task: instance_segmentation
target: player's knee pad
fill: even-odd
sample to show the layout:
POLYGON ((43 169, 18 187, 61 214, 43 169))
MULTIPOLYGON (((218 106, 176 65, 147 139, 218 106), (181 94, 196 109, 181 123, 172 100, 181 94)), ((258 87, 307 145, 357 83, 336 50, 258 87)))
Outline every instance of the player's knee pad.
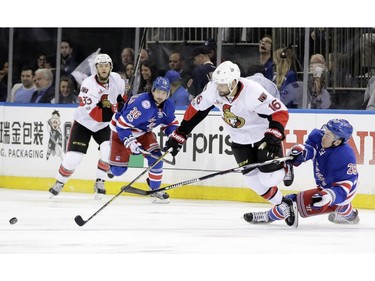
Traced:
POLYGON ((258 174, 259 182, 260 180, 261 184, 268 187, 273 186, 277 186, 283 180, 285 173, 283 169, 280 169, 272 172, 266 173, 259 171, 258 174))
POLYGON ((115 176, 120 176, 122 175, 127 171, 128 167, 120 166, 111 166, 110 169, 111 173, 115 176))
POLYGON ((258 175, 259 171, 257 170, 253 170, 251 171, 245 175, 244 174, 245 180, 245 181, 249 187, 255 191, 258 195, 262 195, 267 192, 267 191, 269 188, 269 186, 264 186, 260 181, 258 175))
POLYGON ((62 163, 62 165, 65 169, 73 171, 78 167, 82 160, 84 156, 84 154, 80 152, 72 151, 70 151, 66 153, 64 159, 62 163))
POLYGON ((104 141, 104 142, 100 144, 100 149, 101 159, 106 162, 110 161, 109 160, 110 150, 110 142, 108 141, 104 141))

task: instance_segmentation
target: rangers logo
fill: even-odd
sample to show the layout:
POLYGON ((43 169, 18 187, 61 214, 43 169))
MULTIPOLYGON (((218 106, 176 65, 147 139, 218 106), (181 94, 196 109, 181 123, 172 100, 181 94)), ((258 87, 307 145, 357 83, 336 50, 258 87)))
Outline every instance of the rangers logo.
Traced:
POLYGON ((141 104, 143 108, 148 109, 152 106, 151 105, 150 101, 147 100, 143 100, 141 104))

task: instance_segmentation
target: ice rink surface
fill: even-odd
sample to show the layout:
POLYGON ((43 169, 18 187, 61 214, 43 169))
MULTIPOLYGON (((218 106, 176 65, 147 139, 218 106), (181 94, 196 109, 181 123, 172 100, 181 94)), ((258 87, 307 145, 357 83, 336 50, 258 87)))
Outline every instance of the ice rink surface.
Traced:
MULTIPOLYGON (((81 228, 74 221, 74 216, 81 215, 85 221, 114 196, 108 194, 101 200, 93 200, 93 194, 85 194, 65 192, 50 200, 48 192, 4 189, 0 187, 0 255, 3 271, 29 275, 28 269, 40 272, 38 280, 50 280, 51 274, 55 275, 52 280, 79 280, 68 275, 74 272, 75 277, 86 280, 147 280, 148 276, 153 280, 253 280, 254 271, 263 275, 262 280, 269 276, 273 280, 280 280, 275 273, 286 274, 291 265, 297 264, 301 270, 306 264, 312 281, 317 267, 322 268, 343 267, 343 277, 349 277, 351 272, 345 270, 350 264, 356 265, 353 278, 359 277, 356 273, 359 269, 363 274, 367 267, 361 268, 365 262, 374 261, 375 253, 375 210, 359 210, 360 221, 359 225, 336 225, 329 222, 326 216, 318 216, 299 220, 299 228, 293 229, 288 227, 281 221, 266 225, 250 225, 242 219, 243 212, 267 210, 271 205, 224 201, 190 200, 172 199, 170 204, 152 204, 150 197, 121 196, 116 199, 81 228), (179 272, 178 278, 172 278, 170 274, 163 276, 162 271, 179 272), (17 217, 19 222, 10 226, 9 219, 13 217, 17 217), (47 279, 43 279, 44 273, 47 279)), ((4 279, 0 280, 22 280, 17 278, 13 279, 4 279)), ((294 280, 291 276, 284 280, 294 280)), ((338 278, 337 274, 331 276, 338 278)))

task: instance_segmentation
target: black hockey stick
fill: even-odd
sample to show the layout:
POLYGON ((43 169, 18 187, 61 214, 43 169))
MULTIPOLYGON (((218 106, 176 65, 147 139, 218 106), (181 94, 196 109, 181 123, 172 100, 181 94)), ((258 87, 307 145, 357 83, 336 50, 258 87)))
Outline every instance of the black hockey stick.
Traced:
POLYGON ((74 219, 76 223, 80 226, 82 226, 92 219, 94 217, 102 210, 107 206, 114 200, 123 192, 124 192, 126 187, 129 186, 138 180, 142 176, 148 172, 158 163, 163 160, 164 157, 168 154, 169 154, 170 150, 168 150, 163 154, 162 154, 154 164, 150 166, 146 169, 139 175, 126 186, 122 187, 119 193, 118 193, 113 197, 92 215, 86 220, 82 220, 84 219, 79 215, 77 215, 74 219))
POLYGON ((248 169, 252 168, 256 168, 262 166, 284 162, 288 160, 292 160, 293 158, 294 157, 290 156, 270 160, 260 163, 254 163, 222 171, 217 172, 204 176, 184 181, 164 187, 155 190, 147 191, 133 187, 130 184, 124 187, 123 188, 125 192, 141 195, 147 196, 157 192, 171 189, 194 183, 198 181, 201 181, 218 176, 218 175, 222 175, 234 172, 239 172, 248 169))

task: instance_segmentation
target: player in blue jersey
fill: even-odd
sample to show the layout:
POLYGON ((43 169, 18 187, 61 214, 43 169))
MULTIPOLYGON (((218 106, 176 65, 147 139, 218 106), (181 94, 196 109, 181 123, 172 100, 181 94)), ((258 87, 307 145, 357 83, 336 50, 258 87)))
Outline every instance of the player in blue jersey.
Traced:
MULTIPOLYGON (((175 109, 172 101, 168 99, 170 92, 170 83, 168 79, 161 77, 157 77, 153 83, 151 91, 132 96, 119 113, 114 114, 110 125, 111 129, 111 148, 109 164, 111 173, 115 176, 120 176, 127 171, 129 159, 131 154, 141 154, 142 150, 152 154, 150 155, 144 154, 149 166, 153 165, 158 157, 162 155, 160 147, 152 130, 156 127, 160 125, 164 133, 168 136, 178 127, 179 123, 174 114, 175 109)), ((163 162, 161 161, 149 171, 147 182, 151 190, 160 188, 162 179, 163 169, 163 162)), ((153 194, 155 203, 169 203, 169 195, 165 192, 158 192, 153 194)))
MULTIPOLYGON (((292 164, 297 167, 302 163, 312 159, 313 163, 313 169, 316 186, 318 187, 286 196, 297 202, 298 211, 301 217, 307 217, 315 215, 329 214, 328 218, 330 222, 341 224, 357 224, 359 221, 358 211, 352 207, 351 203, 357 193, 358 176, 355 153, 348 143, 353 131, 352 127, 347 120, 341 119, 331 119, 320 129, 314 129, 309 135, 304 145, 300 144, 294 145, 290 150, 289 155, 293 156, 292 164)), ((244 215, 244 219, 250 223, 267 223, 284 218, 274 208, 268 211, 248 213, 244 215)))

